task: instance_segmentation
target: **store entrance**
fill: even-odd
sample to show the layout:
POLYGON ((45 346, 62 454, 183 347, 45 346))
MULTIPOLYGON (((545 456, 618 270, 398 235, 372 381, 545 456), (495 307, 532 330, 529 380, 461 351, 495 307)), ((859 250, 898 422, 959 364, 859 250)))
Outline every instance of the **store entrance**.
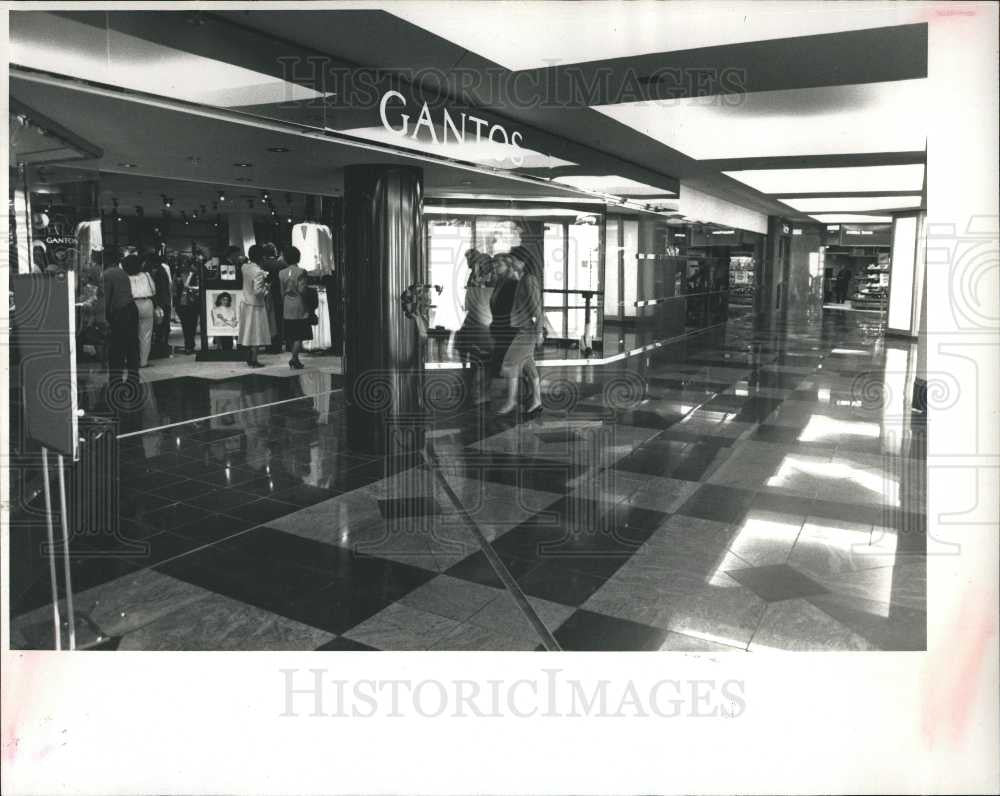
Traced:
POLYGON ((330 392, 340 385, 343 311, 337 268, 341 201, 338 197, 231 187, 45 165, 24 168, 19 196, 29 211, 21 216, 21 228, 32 258, 13 258, 21 272, 57 274, 71 270, 76 276, 76 385, 81 409, 92 414, 115 416, 121 435, 175 425, 231 410, 330 392), (139 377, 133 394, 108 395, 111 340, 104 269, 120 265, 127 271, 140 317, 138 333, 139 377), (248 374, 247 348, 239 344, 244 266, 251 253, 260 261, 271 286, 267 300, 272 330, 262 348, 251 391, 240 379, 248 374), (317 301, 298 361, 303 367, 292 369, 283 323, 280 271, 296 258, 317 301))

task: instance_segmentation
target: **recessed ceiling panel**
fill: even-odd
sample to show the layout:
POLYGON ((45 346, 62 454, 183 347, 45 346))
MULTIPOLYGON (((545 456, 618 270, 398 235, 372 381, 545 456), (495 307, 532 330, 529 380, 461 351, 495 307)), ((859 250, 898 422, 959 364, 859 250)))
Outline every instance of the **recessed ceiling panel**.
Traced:
POLYGON ((600 106, 595 109, 633 129, 696 159, 843 154, 924 150, 926 141, 926 121, 928 112, 927 79, 878 83, 632 102, 600 106))
POLYGON ((568 175, 554 178, 554 181, 584 190, 623 196, 675 196, 677 195, 660 187, 650 185, 616 175, 568 175))
POLYGON ((725 174, 765 194, 782 194, 832 192, 891 191, 909 191, 920 192, 923 186, 924 164, 907 164, 850 167, 770 169, 734 171, 726 171, 725 174))
POLYGON ((870 224, 881 223, 891 223, 893 217, 889 216, 863 215, 854 214, 819 214, 811 216, 817 221, 824 224, 857 223, 866 223, 870 224))
POLYGON ((13 12, 11 16, 9 61, 14 64, 132 90, 219 107, 238 107, 274 103, 286 103, 320 97, 319 92, 265 74, 164 46, 110 29, 106 30, 53 14, 41 12, 13 12))
POLYGON ((798 211, 812 213, 824 211, 837 212, 856 212, 916 208, 920 207, 922 200, 920 195, 908 196, 854 197, 806 198, 797 199, 787 198, 780 200, 798 211))

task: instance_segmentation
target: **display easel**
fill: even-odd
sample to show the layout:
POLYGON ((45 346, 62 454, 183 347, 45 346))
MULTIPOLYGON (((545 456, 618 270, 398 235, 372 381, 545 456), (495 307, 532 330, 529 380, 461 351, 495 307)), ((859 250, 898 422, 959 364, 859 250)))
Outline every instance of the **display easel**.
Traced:
POLYGON ((77 617, 73 599, 65 471, 67 457, 74 461, 79 458, 79 416, 76 382, 76 362, 75 275, 71 270, 54 274, 20 274, 10 278, 14 299, 11 316, 11 341, 15 350, 26 439, 40 445, 48 543, 44 547, 48 559, 53 611, 53 634, 55 650, 78 649, 78 619, 86 631, 95 631, 96 639, 86 638, 84 647, 102 639, 100 632, 88 617, 77 617), (56 454, 59 494, 60 544, 56 545, 51 489, 50 453, 56 454), (57 556, 61 560, 66 603, 65 620, 60 614, 57 556), (63 374, 69 380, 67 385, 52 380, 53 375, 63 374), (68 647, 64 647, 64 627, 68 647))
POLYGON ((211 310, 208 305, 211 298, 217 291, 224 290, 231 293, 235 297, 242 289, 242 276, 239 267, 232 266, 232 278, 223 278, 223 266, 228 264, 207 263, 203 268, 199 280, 200 326, 201 349, 195 357, 196 361, 241 361, 246 359, 246 353, 238 351, 238 335, 233 337, 233 346, 229 349, 209 349, 209 341, 208 323, 211 310))

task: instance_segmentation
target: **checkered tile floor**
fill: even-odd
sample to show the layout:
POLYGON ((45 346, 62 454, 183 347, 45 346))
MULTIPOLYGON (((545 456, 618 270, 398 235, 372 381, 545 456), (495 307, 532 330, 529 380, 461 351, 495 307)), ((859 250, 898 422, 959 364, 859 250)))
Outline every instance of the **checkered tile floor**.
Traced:
MULTIPOLYGON (((518 650, 544 649, 729 651, 923 649, 926 644, 925 429, 920 421, 884 405, 883 396, 902 389, 905 376, 885 368, 885 343, 866 321, 828 316, 823 323, 798 322, 762 334, 743 322, 730 323, 724 342, 684 353, 639 375, 620 370, 548 372, 545 414, 531 422, 500 421, 470 409, 437 412, 429 436, 434 462, 378 460, 346 449, 342 400, 336 395, 318 396, 124 440, 120 488, 122 527, 129 544, 73 559, 76 605, 110 638, 102 647, 115 649, 518 650)), ((39 581, 12 590, 13 647, 45 646, 48 583, 39 581)), ((98 544, 74 539, 78 553, 98 544)))

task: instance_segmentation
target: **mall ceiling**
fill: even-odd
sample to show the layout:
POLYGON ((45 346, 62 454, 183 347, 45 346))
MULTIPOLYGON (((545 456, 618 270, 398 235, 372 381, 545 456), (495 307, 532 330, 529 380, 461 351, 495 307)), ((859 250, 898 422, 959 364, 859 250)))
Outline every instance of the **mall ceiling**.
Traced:
MULTIPOLYGON (((758 211, 804 221, 825 212, 885 213, 923 203, 928 30, 916 10, 900 7, 857 10, 846 23, 834 10, 791 15, 762 10, 754 19, 715 7, 709 13, 671 4, 645 4, 625 15, 616 4, 533 4, 421 2, 316 11, 110 12, 13 13, 11 27, 16 61, 18 35, 68 24, 92 31, 94 48, 120 37, 119 63, 155 62, 160 74, 192 66, 190 59, 222 61, 259 79, 213 86, 215 103, 240 111, 353 134, 366 123, 353 108, 328 95, 316 80, 316 58, 326 58, 327 69, 377 68, 418 89, 446 90, 448 102, 479 109, 524 131, 547 155, 524 173, 548 177, 611 175, 666 191, 677 182, 758 211), (164 49, 157 57, 141 53, 136 41, 164 49)), ((87 96, 74 107, 71 87, 14 80, 17 96, 106 148, 105 168, 152 157, 150 173, 231 184, 239 176, 278 190, 330 193, 339 185, 338 170, 352 158, 330 141, 296 139, 293 157, 270 157, 280 134, 233 126, 232 119, 198 118, 146 104, 140 109, 142 136, 88 128, 104 119, 135 120, 124 98, 87 96), (254 162, 254 172, 236 174, 228 163, 254 162)), ((540 195, 558 187, 506 181, 505 176, 428 163, 425 167, 428 194, 540 195)), ((183 73, 162 88, 162 96, 184 96, 183 73)))

